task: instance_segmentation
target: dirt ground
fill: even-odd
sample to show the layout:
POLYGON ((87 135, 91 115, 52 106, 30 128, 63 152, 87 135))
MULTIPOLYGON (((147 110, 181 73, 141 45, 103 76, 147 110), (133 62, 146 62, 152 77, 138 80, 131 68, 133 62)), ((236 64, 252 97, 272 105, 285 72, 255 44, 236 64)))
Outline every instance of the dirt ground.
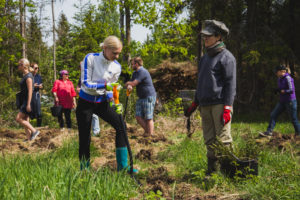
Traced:
POLYGON ((160 64, 153 69, 150 69, 149 71, 153 80, 154 86, 157 92, 159 97, 163 102, 167 101, 174 96, 178 96, 179 90, 189 89, 196 89, 197 73, 197 67, 195 63, 189 62, 178 62, 174 63, 169 60, 165 60, 160 64))
MULTIPOLYGON (((141 173, 145 174, 140 191, 144 196, 151 191, 157 192, 159 189, 165 199, 172 199, 197 200, 241 200, 238 194, 215 194, 204 191, 191 184, 188 178, 183 178, 179 179, 169 174, 176 167, 171 165, 161 165, 157 157, 158 153, 164 150, 175 142, 170 137, 174 132, 179 133, 186 133, 186 123, 183 118, 171 119, 158 117, 155 129, 155 135, 152 137, 144 137, 142 128, 134 124, 127 124, 127 132, 135 161, 137 160, 148 163, 147 167, 142 168, 135 163, 134 167, 138 169, 141 173)), ((23 130, 9 130, 4 128, 0 129, 0 150, 3 154, 34 153, 45 153, 56 149, 62 146, 65 141, 78 138, 77 134, 77 130, 67 131, 61 131, 58 129, 51 129, 47 127, 43 127, 40 134, 35 141, 24 142, 25 134, 23 130)), ((180 90, 194 88, 196 84, 197 68, 193 63, 187 62, 175 64, 169 61, 165 61, 154 70, 150 70, 157 91, 162 101, 167 101, 180 90), (167 93, 165 88, 168 88, 167 93)), ((95 147, 101 156, 92 158, 92 168, 96 170, 103 167, 107 167, 116 172, 115 145, 115 129, 109 128, 102 128, 100 137, 92 137, 92 142, 95 147)), ((290 135, 283 135, 276 132, 272 138, 257 138, 256 143, 263 145, 267 145, 272 148, 277 148, 283 151, 288 150, 291 144, 295 144, 300 146, 300 137, 295 138, 290 135)), ((195 127, 198 125, 193 123, 193 127, 199 130, 202 127, 195 127)), ((300 156, 300 151, 295 152, 296 156, 300 156)))
MULTIPOLYGON (((127 124, 127 130, 131 147, 134 152, 134 160, 139 160, 150 164, 142 169, 135 163, 135 167, 146 174, 141 187, 141 193, 146 194, 152 191, 156 192, 160 190, 165 198, 170 200, 174 196, 175 199, 183 199, 187 200, 202 199, 210 200, 225 199, 240 199, 238 194, 226 194, 222 195, 218 194, 210 194, 190 184, 188 179, 180 179, 171 176, 170 173, 174 166, 170 165, 160 165, 157 156, 158 152, 162 151, 168 146, 175 142, 170 139, 170 134, 175 131, 185 133, 185 123, 183 119, 175 119, 160 118, 157 124, 155 136, 147 138, 143 136, 143 130, 134 124, 127 124), (152 165, 159 166, 153 169, 152 165)), ((23 142, 26 137, 23 130, 9 130, 4 128, 0 129, 0 151, 4 154, 30 153, 34 152, 39 153, 52 151, 62 146, 64 141, 77 138, 77 130, 67 131, 61 131, 58 129, 51 129, 44 127, 40 129, 41 133, 36 140, 29 142, 23 142)), ((115 131, 111 128, 101 129, 101 137, 92 137, 92 143, 99 152, 100 157, 92 158, 92 168, 96 170, 102 167, 109 167, 112 171, 116 171, 115 148, 115 131)), ((289 135, 283 135, 279 133, 275 133, 273 137, 269 138, 258 138, 257 143, 279 149, 283 151, 288 149, 290 144, 292 143, 300 146, 300 137, 296 138, 289 135)), ((299 157, 300 151, 294 153, 299 157)))

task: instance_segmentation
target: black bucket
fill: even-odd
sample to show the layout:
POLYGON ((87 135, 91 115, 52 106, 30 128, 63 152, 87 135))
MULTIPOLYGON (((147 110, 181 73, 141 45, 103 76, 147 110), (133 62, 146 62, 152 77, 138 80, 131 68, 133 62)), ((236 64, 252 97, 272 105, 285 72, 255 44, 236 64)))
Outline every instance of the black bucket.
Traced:
POLYGON ((258 162, 256 159, 248 160, 233 160, 225 159, 221 161, 220 162, 221 166, 220 167, 221 172, 222 172, 231 178, 232 178, 235 176, 242 178, 245 178, 249 176, 250 175, 258 175, 258 162))

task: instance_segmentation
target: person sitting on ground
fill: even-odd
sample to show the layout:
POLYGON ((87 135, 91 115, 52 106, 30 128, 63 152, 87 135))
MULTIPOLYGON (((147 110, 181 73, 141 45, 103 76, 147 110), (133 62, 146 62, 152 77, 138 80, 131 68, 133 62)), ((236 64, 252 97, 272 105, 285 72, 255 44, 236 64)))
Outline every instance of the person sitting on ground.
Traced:
POLYGON ((34 79, 32 73, 30 73, 29 68, 30 70, 30 65, 29 61, 25 58, 23 58, 19 60, 18 65, 18 71, 22 72, 23 76, 22 80, 20 82, 20 87, 21 91, 19 97, 20 104, 19 111, 16 117, 16 121, 25 128, 25 132, 27 137, 26 141, 33 140, 41 133, 37 130, 31 125, 29 120, 34 117, 34 113, 33 110, 34 106, 33 104, 32 97, 34 85, 34 79))
POLYGON ((143 61, 140 57, 136 57, 131 60, 131 65, 134 72, 131 80, 125 83, 125 87, 130 91, 132 91, 133 87, 137 87, 136 91, 139 98, 136 103, 136 118, 137 122, 141 125, 145 132, 145 136, 153 136, 154 129, 154 125, 153 114, 156 101, 156 93, 152 80, 151 76, 147 69, 146 70, 143 66, 143 61))
POLYGON ((70 130, 72 126, 71 121, 71 112, 72 108, 76 108, 76 94, 73 83, 69 80, 69 74, 67 70, 63 70, 59 72, 60 76, 59 80, 55 80, 52 90, 52 92, 54 96, 56 105, 61 105, 62 107, 62 111, 58 117, 59 127, 60 125, 61 130, 64 130, 64 127, 63 112, 64 114, 68 130, 70 130))
MULTIPOLYGON (((116 60, 119 56, 122 50, 123 46, 119 38, 115 36, 108 36, 100 46, 103 50, 101 53, 91 53, 86 55, 81 66, 81 87, 79 95, 78 106, 76 110, 76 116, 78 125, 79 139, 79 148, 80 170, 89 169, 90 165, 90 145, 91 139, 90 134, 92 115, 95 114, 115 128, 116 133, 115 142, 116 150, 117 170, 127 170, 131 171, 131 169, 128 165, 128 153, 126 137, 126 129, 122 118, 110 104, 113 100, 112 85, 117 82, 121 73, 121 66, 116 60)), ((132 169, 135 174, 138 170, 132 169)))
POLYGON ((39 68, 39 67, 36 63, 32 63, 31 66, 33 70, 34 83, 33 98, 32 96, 33 101, 35 101, 36 108, 35 109, 35 116, 37 120, 37 127, 40 127, 42 122, 41 102, 40 91, 43 87, 42 80, 41 76, 38 74, 39 68))
POLYGON ((299 136, 300 134, 300 125, 297 116, 297 103, 295 91, 294 81, 290 74, 287 72, 287 68, 282 65, 280 65, 276 67, 275 71, 278 78, 277 82, 278 86, 278 88, 273 92, 278 93, 279 93, 279 101, 271 113, 271 118, 269 122, 269 124, 266 131, 264 132, 259 133, 260 136, 273 136, 272 132, 275 127, 277 118, 283 111, 287 110, 288 113, 292 121, 295 131, 295 136, 299 136))
POLYGON ((230 147, 232 142, 231 129, 231 121, 233 110, 233 104, 236 91, 236 62, 235 58, 229 50, 227 50, 223 41, 224 37, 228 35, 229 31, 225 24, 222 22, 214 20, 205 20, 205 27, 201 32, 205 47, 206 53, 200 60, 198 68, 198 76, 197 87, 194 100, 189 108, 185 112, 185 116, 188 117, 195 111, 198 106, 200 106, 199 110, 202 118, 203 135, 207 151, 208 169, 207 167, 206 175, 211 175, 216 169, 216 163, 218 160, 214 147, 217 143, 217 138, 226 146, 230 147))

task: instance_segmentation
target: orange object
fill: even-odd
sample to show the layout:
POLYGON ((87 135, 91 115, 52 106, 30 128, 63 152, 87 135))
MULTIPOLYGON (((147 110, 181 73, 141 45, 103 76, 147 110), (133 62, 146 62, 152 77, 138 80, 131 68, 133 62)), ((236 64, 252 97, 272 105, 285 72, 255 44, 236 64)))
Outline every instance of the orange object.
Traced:
POLYGON ((130 92, 127 88, 126 93, 127 97, 130 95, 131 91, 130 92))
POLYGON ((113 96, 115 104, 119 104, 119 92, 117 88, 119 86, 115 85, 113 88, 113 96))

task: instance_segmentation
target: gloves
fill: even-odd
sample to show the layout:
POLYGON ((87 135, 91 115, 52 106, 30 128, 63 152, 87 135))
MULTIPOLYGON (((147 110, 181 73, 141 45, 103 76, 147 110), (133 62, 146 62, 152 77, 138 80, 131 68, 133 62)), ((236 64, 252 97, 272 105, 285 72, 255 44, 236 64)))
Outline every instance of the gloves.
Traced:
POLYGON ((225 125, 231 120, 231 110, 232 106, 224 106, 224 110, 222 116, 221 115, 221 120, 224 126, 225 125))
POLYGON ((115 110, 117 114, 122 114, 123 110, 123 106, 120 102, 119 104, 115 104, 112 102, 110 102, 110 107, 111 107, 115 110))
POLYGON ((192 102, 191 106, 187 108, 184 112, 184 114, 186 117, 190 117, 191 114, 195 111, 198 106, 198 104, 194 102, 192 102))

